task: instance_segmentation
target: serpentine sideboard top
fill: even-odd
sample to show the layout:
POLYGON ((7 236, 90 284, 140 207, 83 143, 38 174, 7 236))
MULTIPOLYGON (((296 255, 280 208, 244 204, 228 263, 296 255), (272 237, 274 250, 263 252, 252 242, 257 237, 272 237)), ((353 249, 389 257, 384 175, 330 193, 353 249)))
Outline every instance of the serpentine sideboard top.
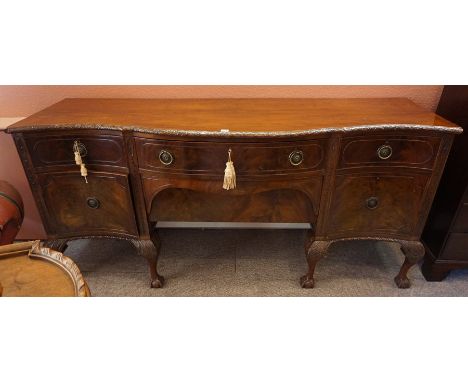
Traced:
POLYGON ((402 98, 348 99, 202 99, 86 99, 65 99, 39 112, 8 127, 7 132, 69 127, 78 128, 94 128, 118 130, 129 130, 165 135, 196 135, 217 136, 227 134, 235 136, 284 136, 305 135, 354 130, 376 130, 392 128, 440 130, 453 133, 462 133, 461 128, 437 115, 418 106, 410 100, 402 98))

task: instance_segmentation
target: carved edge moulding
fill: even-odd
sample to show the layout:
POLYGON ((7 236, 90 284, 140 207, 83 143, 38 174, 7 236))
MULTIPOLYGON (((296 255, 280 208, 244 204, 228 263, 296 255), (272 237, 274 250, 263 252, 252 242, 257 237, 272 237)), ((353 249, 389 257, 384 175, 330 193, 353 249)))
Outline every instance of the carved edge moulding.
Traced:
POLYGON ((421 131, 431 131, 450 133, 459 133, 463 132, 462 128, 433 125, 405 124, 383 124, 361 125, 341 127, 332 127, 306 130, 276 131, 216 131, 160 129, 144 128, 137 126, 126 126, 106 124, 67 124, 49 125, 30 125, 22 127, 15 127, 15 132, 28 132, 36 130, 49 129, 80 129, 105 130, 130 131, 144 133, 149 133, 153 135, 172 136, 200 136, 225 137, 295 137, 321 135, 329 133, 374 132, 385 132, 393 129, 396 131, 400 130, 421 131))

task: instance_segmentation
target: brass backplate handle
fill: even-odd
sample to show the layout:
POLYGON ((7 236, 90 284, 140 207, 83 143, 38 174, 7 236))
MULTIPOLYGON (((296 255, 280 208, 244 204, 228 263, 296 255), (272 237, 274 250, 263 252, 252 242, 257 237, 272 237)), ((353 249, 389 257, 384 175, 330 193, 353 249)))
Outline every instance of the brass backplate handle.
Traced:
POLYGON ((300 165, 303 162, 304 156, 303 152, 299 150, 295 150, 291 152, 289 156, 289 160, 291 164, 291 165, 296 166, 300 165))
POLYGON ((377 153, 378 157, 383 160, 389 159, 392 155, 392 153, 393 151, 391 146, 387 145, 383 145, 378 148, 377 153))
POLYGON ((86 201, 88 207, 92 209, 98 209, 100 206, 100 202, 97 198, 93 197, 88 197, 86 201))
POLYGON ((377 197, 371 197, 366 200, 366 207, 371 210, 376 209, 378 206, 378 202, 379 202, 377 197))
POLYGON ((161 150, 159 155, 159 159, 162 164, 166 166, 170 165, 172 164, 174 160, 174 155, 173 157, 172 153, 167 150, 161 150))

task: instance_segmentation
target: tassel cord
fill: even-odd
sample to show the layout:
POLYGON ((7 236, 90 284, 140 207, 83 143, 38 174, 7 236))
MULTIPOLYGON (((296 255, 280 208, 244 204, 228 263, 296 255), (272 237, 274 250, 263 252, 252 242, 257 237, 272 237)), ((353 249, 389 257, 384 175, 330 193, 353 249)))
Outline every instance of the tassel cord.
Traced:
POLYGON ((236 188, 236 175, 234 165, 232 161, 231 154, 231 149, 229 149, 228 152, 228 162, 226 163, 226 167, 224 176, 223 189, 228 190, 236 188))

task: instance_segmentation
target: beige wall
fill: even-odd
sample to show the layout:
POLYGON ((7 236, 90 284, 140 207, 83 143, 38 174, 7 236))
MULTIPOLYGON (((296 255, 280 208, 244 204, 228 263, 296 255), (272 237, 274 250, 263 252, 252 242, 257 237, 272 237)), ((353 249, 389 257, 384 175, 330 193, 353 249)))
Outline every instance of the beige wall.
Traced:
POLYGON ((25 215, 21 230, 17 237, 21 239, 45 238, 45 234, 36 205, 34 201, 30 187, 23 169, 12 137, 2 131, 3 128, 17 121, 19 118, 0 118, 0 179, 7 181, 15 187, 23 198, 24 203, 25 215))
MULTIPOLYGON (((167 98, 260 97, 328 97, 332 98, 343 97, 406 97, 428 110, 435 111, 443 86, 434 85, 426 86, 312 86, 74 86, 62 85, 60 86, 0 86, 0 128, 12 121, 6 118, 17 117, 25 117, 67 97, 102 97, 167 98)), ((0 178, 8 181, 19 189, 25 201, 26 217, 18 238, 28 239, 44 237, 44 231, 21 165, 10 136, 0 131, 0 178)))
POLYGON ((67 97, 98 97, 173 98, 254 97, 394 97, 405 97, 430 110, 434 111, 442 90, 442 86, 326 86, 67 86, 0 86, 0 117, 16 117, 27 116, 67 97))

